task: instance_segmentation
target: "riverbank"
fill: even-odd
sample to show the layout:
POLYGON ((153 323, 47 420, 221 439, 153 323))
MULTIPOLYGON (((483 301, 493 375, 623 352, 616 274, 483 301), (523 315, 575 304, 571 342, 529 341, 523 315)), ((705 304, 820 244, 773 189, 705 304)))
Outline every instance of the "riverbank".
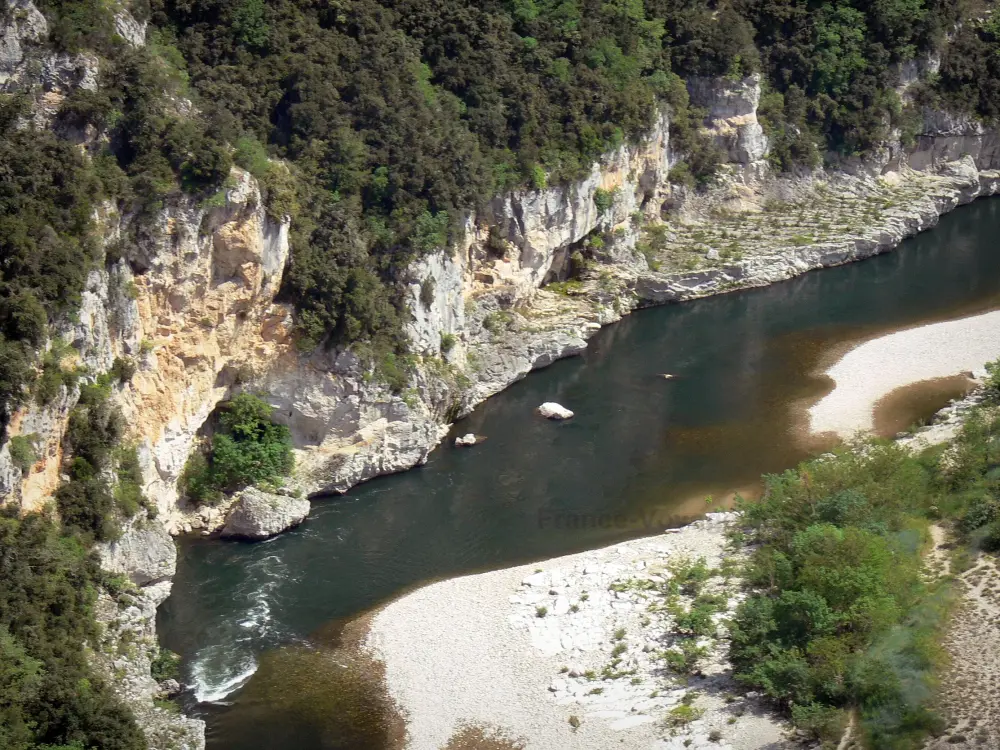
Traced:
MULTIPOLYGON (((746 553, 728 545, 726 533, 739 518, 736 513, 709 513, 704 520, 654 536, 538 563, 433 583, 391 602, 374 615, 363 648, 384 667, 386 689, 407 721, 407 749, 440 750, 464 729, 474 727, 501 740, 497 747, 594 750, 612 747, 671 750, 712 747, 748 750, 802 747, 802 737, 787 720, 734 681, 728 658, 728 619, 746 596, 733 572, 746 553), (693 640, 688 617, 695 596, 719 605, 693 640)), ((931 424, 897 441, 914 451, 953 439, 968 412, 983 399, 981 389, 941 410, 931 424)), ((959 619, 955 639, 964 633, 959 619)))
POLYGON ((870 340, 850 350, 824 373, 834 382, 833 390, 809 409, 810 430, 814 433, 833 433, 842 438, 849 437, 859 430, 870 431, 875 428, 875 410, 880 401, 899 389, 921 382, 947 378, 968 372, 977 377, 984 375, 984 365, 1000 356, 1000 310, 971 317, 923 326, 893 333, 870 340))
POLYGON ((475 726, 509 739, 511 748, 703 748, 742 750, 785 747, 786 722, 768 712, 753 696, 738 695, 727 664, 725 618, 743 598, 725 571, 734 558, 726 552, 725 530, 736 514, 717 512, 687 526, 657 536, 528 565, 433 583, 387 605, 374 616, 365 646, 385 667, 386 686, 408 719, 408 749, 439 750, 464 726, 475 726), (683 678, 668 667, 683 658, 676 619, 668 610, 669 582, 681 580, 700 559, 708 568, 703 590, 725 599, 709 634, 697 642, 706 652, 683 678))

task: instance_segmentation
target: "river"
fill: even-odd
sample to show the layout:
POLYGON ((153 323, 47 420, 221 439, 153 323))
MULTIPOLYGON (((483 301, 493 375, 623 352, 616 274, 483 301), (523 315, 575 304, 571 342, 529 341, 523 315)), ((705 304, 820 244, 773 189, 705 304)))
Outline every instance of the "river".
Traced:
MULTIPOLYGON (((938 227, 906 242, 897 251, 859 263, 811 273, 770 287, 641 311, 595 334, 586 353, 533 374, 484 404, 457 425, 452 436, 472 431, 489 439, 473 448, 455 449, 450 438, 419 469, 369 482, 343 496, 315 500, 308 520, 301 528, 262 544, 183 539, 173 593, 160 611, 161 643, 185 656, 185 681, 195 685, 199 704, 187 706, 209 721, 209 750, 301 750, 379 746, 378 733, 351 733, 366 714, 365 695, 343 697, 343 686, 323 677, 335 668, 336 652, 328 649, 344 622, 421 582, 598 547, 684 523, 739 490, 754 492, 760 473, 786 469, 822 446, 805 435, 804 407, 829 390, 828 380, 814 374, 854 341, 924 322, 944 320, 1000 308, 1000 199, 982 200, 946 215, 938 227), (536 418, 532 410, 543 401, 556 401, 576 411, 576 419, 560 424, 536 418)), ((951 394, 938 393, 914 403, 913 421, 927 416, 951 394)))

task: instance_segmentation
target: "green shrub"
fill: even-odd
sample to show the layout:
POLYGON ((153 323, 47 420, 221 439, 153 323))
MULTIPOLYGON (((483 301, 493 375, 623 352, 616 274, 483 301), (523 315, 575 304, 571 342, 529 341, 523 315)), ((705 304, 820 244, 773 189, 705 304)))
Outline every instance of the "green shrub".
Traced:
POLYGON ((983 495, 971 501, 960 521, 960 527, 966 534, 994 522, 1000 515, 1000 502, 990 495, 983 495))
POLYGON ((24 474, 28 472, 33 464, 38 460, 37 449, 37 445, 38 435, 33 433, 28 435, 18 435, 11 438, 9 442, 9 451, 13 464, 17 468, 24 474))
POLYGON ((0 510, 0 601, 0 746, 13 750, 60 747, 97 748, 104 750, 145 750, 146 742, 129 709, 120 703, 109 686, 91 670, 87 646, 99 642, 99 631, 93 613, 97 590, 104 577, 97 564, 97 559, 78 539, 61 536, 57 525, 45 515, 29 514, 20 519, 13 509, 0 510))
POLYGON ((984 383, 987 400, 995 403, 1000 401, 1000 360, 986 363, 985 367, 987 372, 987 376, 984 383))
POLYGON ((110 372, 112 377, 119 382, 127 382, 131 380, 136 371, 135 361, 128 357, 116 357, 113 364, 110 372))
POLYGON ((236 165, 244 169, 260 181, 270 173, 271 167, 266 148, 253 137, 243 136, 236 141, 233 160, 236 165))
POLYGON ((708 654, 707 648, 699 647, 694 639, 683 639, 676 648, 668 649, 662 652, 662 657, 667 668, 681 675, 688 675, 693 674, 697 671, 700 660, 708 654))
POLYGON ((617 194, 617 189, 608 190, 601 188, 597 188, 594 193, 593 200, 599 214, 605 214, 613 207, 617 194))
POLYGON ((493 311, 486 316, 483 321, 483 326, 486 330, 495 335, 499 335, 504 332, 513 329, 515 322, 513 315, 509 312, 500 310, 502 311, 493 311))
POLYGON ((65 526, 78 532, 88 539, 102 541, 114 538, 118 532, 119 515, 130 515, 135 508, 120 508, 106 477, 106 470, 115 466, 112 458, 125 427, 121 412, 108 401, 109 393, 106 387, 94 384, 82 387, 77 407, 71 412, 64 440, 65 453, 72 456, 68 479, 56 489, 55 498, 60 517, 65 526))
POLYGON ((291 435, 287 427, 273 423, 271 419, 272 408, 259 397, 243 392, 223 405, 218 420, 218 429, 212 438, 208 457, 196 451, 188 460, 180 482, 186 497, 197 503, 214 503, 226 492, 233 492, 250 485, 279 481, 291 473, 293 466, 291 435))
POLYGON ((430 309, 435 300, 435 281, 432 277, 428 277, 421 283, 420 290, 420 300, 425 309, 430 309))
POLYGON ((845 712, 839 709, 814 703, 803 705, 792 705, 791 710, 792 723, 799 729, 810 733, 814 739, 827 742, 838 742, 847 723, 845 712))
POLYGON ((153 679, 159 682, 171 679, 178 679, 180 672, 181 656, 165 648, 160 648, 151 663, 151 675, 153 679))
POLYGON ((986 528, 985 533, 982 539, 981 544, 982 549, 989 552, 1000 552, 1000 522, 993 520, 986 528))
POLYGON ((441 333, 441 342, 440 346, 441 352, 446 354, 452 350, 457 342, 457 339, 455 335, 450 333, 441 333))
MULTIPOLYGON (((837 738, 847 709, 858 708, 863 728, 875 748, 917 747, 920 739, 937 721, 932 711, 931 672, 940 659, 933 644, 939 640, 950 598, 946 586, 927 583, 921 574, 925 518, 942 500, 935 487, 940 480, 931 461, 914 457, 896 445, 872 442, 800 466, 797 470, 767 477, 762 500, 740 504, 752 551, 746 574, 753 591, 737 610, 730 627, 730 655, 736 679, 763 692, 788 711, 796 725, 824 741, 837 738)), ((991 513, 979 509, 968 512, 969 524, 978 524, 991 513)))

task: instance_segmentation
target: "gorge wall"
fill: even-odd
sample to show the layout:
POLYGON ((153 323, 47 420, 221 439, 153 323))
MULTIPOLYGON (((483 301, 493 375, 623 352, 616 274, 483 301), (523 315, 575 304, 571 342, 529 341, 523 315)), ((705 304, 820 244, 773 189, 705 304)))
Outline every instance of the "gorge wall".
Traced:
MULTIPOLYGON (((202 724, 153 707, 158 688, 149 675, 156 607, 169 593, 176 553, 167 533, 219 530, 227 508, 190 508, 178 497, 177 482, 202 430, 216 406, 243 389, 262 394, 294 436, 297 470, 288 487, 306 493, 343 492, 361 481, 421 464, 447 431, 448 423, 532 370, 583 350, 590 334, 637 308, 761 285, 886 251, 960 204, 1000 190, 1000 134, 971 119, 928 110, 915 147, 889 143, 879 157, 863 165, 793 177, 775 175, 767 160, 767 139, 757 117, 761 83, 754 76, 743 80, 691 79, 688 84, 692 101, 707 110, 705 126, 728 158, 717 184, 704 193, 670 182, 670 170, 684 157, 671 149, 670 116, 663 112, 642 142, 620 146, 576 183, 498 195, 481 213, 466 218, 462 241, 413 265, 408 286, 411 348, 418 361, 407 388, 393 393, 348 350, 298 352, 289 307, 275 301, 289 255, 289 223, 268 216, 257 181, 235 169, 219 206, 184 198, 171 199, 151 220, 103 206, 98 219, 105 248, 119 247, 118 259, 90 272, 79 315, 58 331, 71 360, 91 376, 108 371, 117 357, 131 357, 138 365, 130 380, 113 386, 113 399, 128 420, 130 441, 137 445, 146 495, 157 507, 156 519, 137 518, 101 555, 106 569, 129 578, 136 588, 126 606, 102 598, 100 609, 108 634, 96 660, 134 707, 154 747, 203 747, 202 724), (143 647, 125 648, 132 632, 143 647)), ((0 31, 0 91, 12 90, 32 77, 38 83, 32 122, 46 127, 67 90, 97 86, 98 61, 90 56, 47 53, 40 45, 47 21, 28 0, 17 0, 11 18, 0 31)), ((0 449, 0 497, 28 512, 48 503, 63 474, 62 438, 80 387, 64 385, 52 404, 25 406, 11 420, 7 436, 37 435, 38 460, 23 474, 11 458, 9 440, 0 449)), ((143 44, 144 27, 122 11, 115 21, 120 34, 132 44, 143 44)))

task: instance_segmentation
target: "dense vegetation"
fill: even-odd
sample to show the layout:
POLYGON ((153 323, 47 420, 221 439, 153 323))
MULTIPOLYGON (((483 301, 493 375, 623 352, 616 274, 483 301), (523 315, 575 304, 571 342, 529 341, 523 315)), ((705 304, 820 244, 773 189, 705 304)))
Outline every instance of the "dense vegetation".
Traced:
POLYGON ((95 198, 100 196, 103 187, 93 168, 76 149, 49 133, 15 128, 15 120, 26 104, 23 99, 0 99, 0 425, 5 424, 12 409, 24 401, 33 382, 36 353, 47 340, 49 322, 72 308, 82 292, 87 269, 97 260, 97 245, 92 235, 91 218, 95 198))
POLYGON ((933 710, 933 671, 941 663, 940 634, 951 600, 947 581, 929 583, 920 575, 929 522, 941 517, 958 518, 974 544, 992 550, 994 539, 1000 540, 1000 486, 995 472, 1000 463, 1000 413, 989 408, 974 413, 952 448, 915 457, 893 444, 870 443, 804 464, 796 470, 767 478, 763 500, 744 504, 745 520, 755 546, 746 575, 753 594, 740 606, 732 626, 731 657, 738 680, 765 693, 788 710, 795 723, 823 739, 836 740, 846 723, 845 708, 858 708, 863 732, 872 748, 917 748, 925 734, 943 727, 933 710))
POLYGON ((64 445, 67 455, 73 456, 68 468, 68 478, 56 490, 55 499, 64 527, 81 535, 87 540, 105 541, 116 538, 121 520, 133 515, 143 506, 151 515, 155 510, 146 500, 141 490, 142 478, 135 449, 121 444, 125 427, 120 411, 109 403, 110 389, 105 376, 95 384, 82 386, 79 401, 70 415, 64 445))
MULTIPOLYGON (((672 177, 693 187, 710 181, 721 154, 697 131, 704 113, 689 104, 683 79, 700 76, 739 78, 760 71, 766 82, 761 117, 772 140, 772 161, 783 169, 816 165, 826 153, 861 154, 882 142, 897 125, 912 133, 914 114, 902 111, 896 91, 898 65, 936 49, 963 13, 959 0, 494 0, 476 3, 460 0, 372 0, 343 4, 298 0, 157 0, 134 4, 134 13, 153 19, 147 47, 135 51, 115 36, 110 13, 100 0, 45 1, 53 44, 66 50, 95 49, 105 58, 99 92, 76 91, 62 106, 64 124, 92 124, 109 137, 109 159, 98 160, 105 193, 149 209, 182 190, 212 201, 234 161, 261 178, 273 216, 293 215, 293 257, 283 294, 296 305, 302 347, 367 341, 376 356, 406 348, 402 328, 407 315, 401 292, 411 260, 454 240, 460 214, 481 206, 495 193, 519 185, 538 187, 577 176, 601 153, 648 130, 658 106, 672 108, 672 145, 689 157, 672 177), (193 99, 197 113, 179 114, 174 104, 180 96, 193 99)), ((994 118, 1000 75, 997 21, 966 22, 945 50, 940 77, 924 86, 923 97, 994 118)), ((29 376, 13 356, 0 381, 18 393, 29 376)), ((75 277, 79 261, 65 265, 75 277)))
POLYGON ((34 514, 19 519, 11 512, 0 512, 0 747, 10 750, 142 750, 147 746, 129 711, 118 703, 108 686, 91 672, 83 642, 94 642, 97 636, 92 610, 102 575, 95 558, 77 538, 62 535, 57 524, 47 516, 34 514))
POLYGON ((293 468, 292 442, 288 428, 271 422, 272 409, 267 403, 252 394, 241 393, 225 404, 219 418, 218 430, 212 436, 205 452, 195 451, 189 460, 181 480, 183 491, 192 501, 211 504, 218 501, 224 492, 233 492, 249 485, 259 485, 279 482, 290 474, 293 468))

